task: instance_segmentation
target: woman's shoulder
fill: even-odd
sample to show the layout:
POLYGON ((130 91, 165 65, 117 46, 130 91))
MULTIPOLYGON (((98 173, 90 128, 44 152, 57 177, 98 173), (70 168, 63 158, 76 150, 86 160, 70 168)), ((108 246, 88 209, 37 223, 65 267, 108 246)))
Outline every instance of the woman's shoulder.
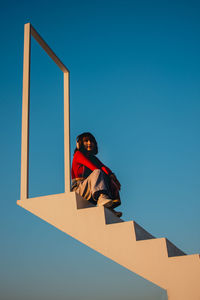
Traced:
POLYGON ((73 158, 75 158, 81 155, 81 151, 77 150, 74 152, 73 158))
POLYGON ((75 160, 79 158, 85 158, 86 156, 82 151, 78 150, 76 150, 74 154, 73 159, 75 160))

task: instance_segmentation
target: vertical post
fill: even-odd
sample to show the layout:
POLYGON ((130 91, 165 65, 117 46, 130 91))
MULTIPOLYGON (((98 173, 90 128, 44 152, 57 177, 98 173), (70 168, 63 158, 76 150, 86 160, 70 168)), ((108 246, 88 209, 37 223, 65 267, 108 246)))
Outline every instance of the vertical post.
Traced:
POLYGON ((70 192, 70 115, 69 88, 69 71, 65 71, 64 74, 64 162, 65 182, 65 192, 68 193, 70 192))
POLYGON ((31 27, 30 23, 26 23, 24 27, 24 49, 23 72, 23 87, 22 110, 22 125, 21 148, 21 194, 20 199, 23 200, 28 198, 28 182, 29 160, 29 112, 30 90, 30 51, 31 37, 30 33, 31 27))

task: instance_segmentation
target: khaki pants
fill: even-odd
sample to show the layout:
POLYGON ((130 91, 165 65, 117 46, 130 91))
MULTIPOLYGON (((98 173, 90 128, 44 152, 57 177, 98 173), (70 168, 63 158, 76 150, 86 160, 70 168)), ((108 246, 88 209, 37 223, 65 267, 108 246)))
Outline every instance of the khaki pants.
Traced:
POLYGON ((113 203, 113 208, 119 206, 121 203, 119 193, 119 191, 115 189, 115 191, 112 190, 110 182, 110 178, 101 170, 99 169, 95 169, 86 179, 82 179, 78 180, 74 179, 72 182, 72 191, 76 191, 79 194, 85 199, 95 204, 97 203, 98 198, 100 194, 105 194, 109 196, 109 198, 114 200, 113 203))
POLYGON ((106 194, 111 198, 111 194, 109 188, 109 178, 103 171, 99 169, 95 169, 86 179, 80 180, 74 180, 72 186, 72 190, 77 192, 79 194, 85 199, 91 201, 97 201, 99 196, 101 193, 106 194))

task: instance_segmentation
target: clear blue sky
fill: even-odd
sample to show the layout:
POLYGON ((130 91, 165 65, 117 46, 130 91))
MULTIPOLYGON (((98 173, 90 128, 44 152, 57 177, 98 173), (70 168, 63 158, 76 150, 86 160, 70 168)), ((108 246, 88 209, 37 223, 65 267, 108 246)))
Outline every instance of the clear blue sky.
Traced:
MULTIPOLYGON (((0 224, 1 243, 0 252, 0 293, 4 300, 55 300, 73 299, 104 300, 116 299, 135 300, 162 300, 165 292, 86 247, 15 205, 20 196, 21 105, 22 97, 23 37, 24 23, 31 22, 63 62, 70 69, 71 79, 70 85, 71 105, 71 151, 75 146, 75 137, 81 132, 90 131, 95 135, 99 145, 99 158, 115 172, 122 185, 122 209, 125 220, 134 220, 157 237, 166 237, 189 254, 200 253, 200 180, 200 141, 199 137, 200 125, 200 6, 199 1, 149 1, 145 0, 85 1, 4 1, 1 5, 0 19, 1 37, 0 57, 1 63, 0 116, 0 166, 1 197, 0 224)), ((63 192, 64 188, 63 149, 63 91, 62 74, 33 39, 32 44, 30 142, 30 197, 63 192)))

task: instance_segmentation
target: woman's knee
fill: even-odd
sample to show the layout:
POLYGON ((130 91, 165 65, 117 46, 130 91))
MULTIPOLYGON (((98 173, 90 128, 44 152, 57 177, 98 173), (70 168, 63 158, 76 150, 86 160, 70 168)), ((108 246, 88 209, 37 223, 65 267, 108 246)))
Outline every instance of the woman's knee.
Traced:
POLYGON ((92 174, 99 175, 105 173, 100 169, 95 169, 92 173, 92 174))
POLYGON ((104 172, 100 169, 96 169, 92 172, 91 176, 92 174, 92 178, 97 178, 95 179, 99 181, 100 180, 107 181, 107 175, 104 173, 106 172, 104 172))

